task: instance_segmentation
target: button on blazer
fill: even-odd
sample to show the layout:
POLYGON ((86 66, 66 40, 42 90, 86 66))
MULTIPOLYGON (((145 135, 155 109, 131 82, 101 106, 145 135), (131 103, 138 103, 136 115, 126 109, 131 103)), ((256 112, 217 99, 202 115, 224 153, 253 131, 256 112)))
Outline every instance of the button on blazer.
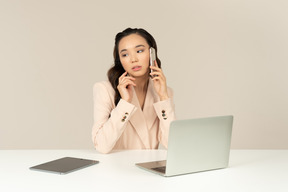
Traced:
POLYGON ((171 121, 175 120, 175 116, 172 89, 168 87, 168 93, 169 99, 167 100, 161 101, 154 89, 153 82, 150 78, 148 85, 147 93, 142 111, 136 94, 133 88, 133 97, 131 103, 121 99, 115 107, 114 98, 115 92, 109 81, 96 82, 93 88, 94 110, 94 122, 92 130, 92 138, 94 146, 99 152, 108 153, 112 150, 131 149, 157 149, 160 143, 167 148, 169 131, 169 128, 171 121))

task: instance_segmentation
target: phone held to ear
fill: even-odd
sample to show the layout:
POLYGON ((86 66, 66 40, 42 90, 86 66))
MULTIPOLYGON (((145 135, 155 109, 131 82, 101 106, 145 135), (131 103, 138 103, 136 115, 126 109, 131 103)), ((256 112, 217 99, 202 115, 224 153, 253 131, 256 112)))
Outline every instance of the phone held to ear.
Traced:
MULTIPOLYGON (((156 54, 156 52, 154 48, 152 46, 149 51, 150 51, 150 66, 155 66, 156 54)), ((152 69, 151 72, 153 72, 152 69)))

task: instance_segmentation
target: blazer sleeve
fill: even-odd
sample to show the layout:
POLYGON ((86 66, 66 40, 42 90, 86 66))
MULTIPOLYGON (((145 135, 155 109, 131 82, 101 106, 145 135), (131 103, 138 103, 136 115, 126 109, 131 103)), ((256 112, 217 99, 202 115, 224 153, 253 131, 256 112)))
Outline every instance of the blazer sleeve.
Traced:
POLYGON ((159 119, 160 120, 159 125, 159 131, 158 138, 160 142, 164 147, 168 148, 168 140, 170 123, 176 119, 175 112, 175 106, 173 100, 173 90, 170 88, 168 88, 169 99, 155 103, 154 104, 154 108, 159 119))
POLYGON ((94 111, 94 122, 92 130, 92 140, 95 147, 99 152, 104 153, 108 153, 112 150, 114 146, 125 129, 127 123, 130 118, 135 110, 135 106, 129 103, 124 100, 120 99, 120 100, 115 108, 114 101, 114 90, 103 83, 99 82, 94 85, 93 89, 94 111))

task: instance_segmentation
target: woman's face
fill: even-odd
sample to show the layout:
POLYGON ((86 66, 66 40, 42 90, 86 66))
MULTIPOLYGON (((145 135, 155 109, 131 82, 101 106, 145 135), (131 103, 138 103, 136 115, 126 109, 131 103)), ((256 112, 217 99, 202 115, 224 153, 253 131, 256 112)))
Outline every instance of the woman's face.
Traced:
POLYGON ((146 75, 149 76, 149 57, 150 59, 149 52, 149 46, 146 40, 141 36, 137 34, 131 34, 121 39, 118 46, 120 60, 125 71, 127 71, 130 76, 135 77, 141 77, 146 75))

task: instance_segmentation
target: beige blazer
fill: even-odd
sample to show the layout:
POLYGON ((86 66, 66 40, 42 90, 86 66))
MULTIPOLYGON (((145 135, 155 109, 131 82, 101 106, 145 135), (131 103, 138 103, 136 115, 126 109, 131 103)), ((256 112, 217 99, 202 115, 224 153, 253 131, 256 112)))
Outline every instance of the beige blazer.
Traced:
POLYGON ((94 110, 94 124, 92 130, 92 139, 95 147, 99 152, 108 153, 112 150, 129 149, 157 149, 160 142, 166 149, 167 147, 170 121, 175 120, 174 106, 173 101, 173 94, 172 89, 168 88, 169 99, 161 102, 158 96, 154 89, 153 81, 149 79, 149 82, 143 110, 141 108, 134 90, 133 89, 134 94, 131 103, 129 103, 124 100, 120 99, 119 103, 115 107, 114 100, 114 96, 115 92, 109 81, 104 81, 96 83, 93 88, 94 110))

